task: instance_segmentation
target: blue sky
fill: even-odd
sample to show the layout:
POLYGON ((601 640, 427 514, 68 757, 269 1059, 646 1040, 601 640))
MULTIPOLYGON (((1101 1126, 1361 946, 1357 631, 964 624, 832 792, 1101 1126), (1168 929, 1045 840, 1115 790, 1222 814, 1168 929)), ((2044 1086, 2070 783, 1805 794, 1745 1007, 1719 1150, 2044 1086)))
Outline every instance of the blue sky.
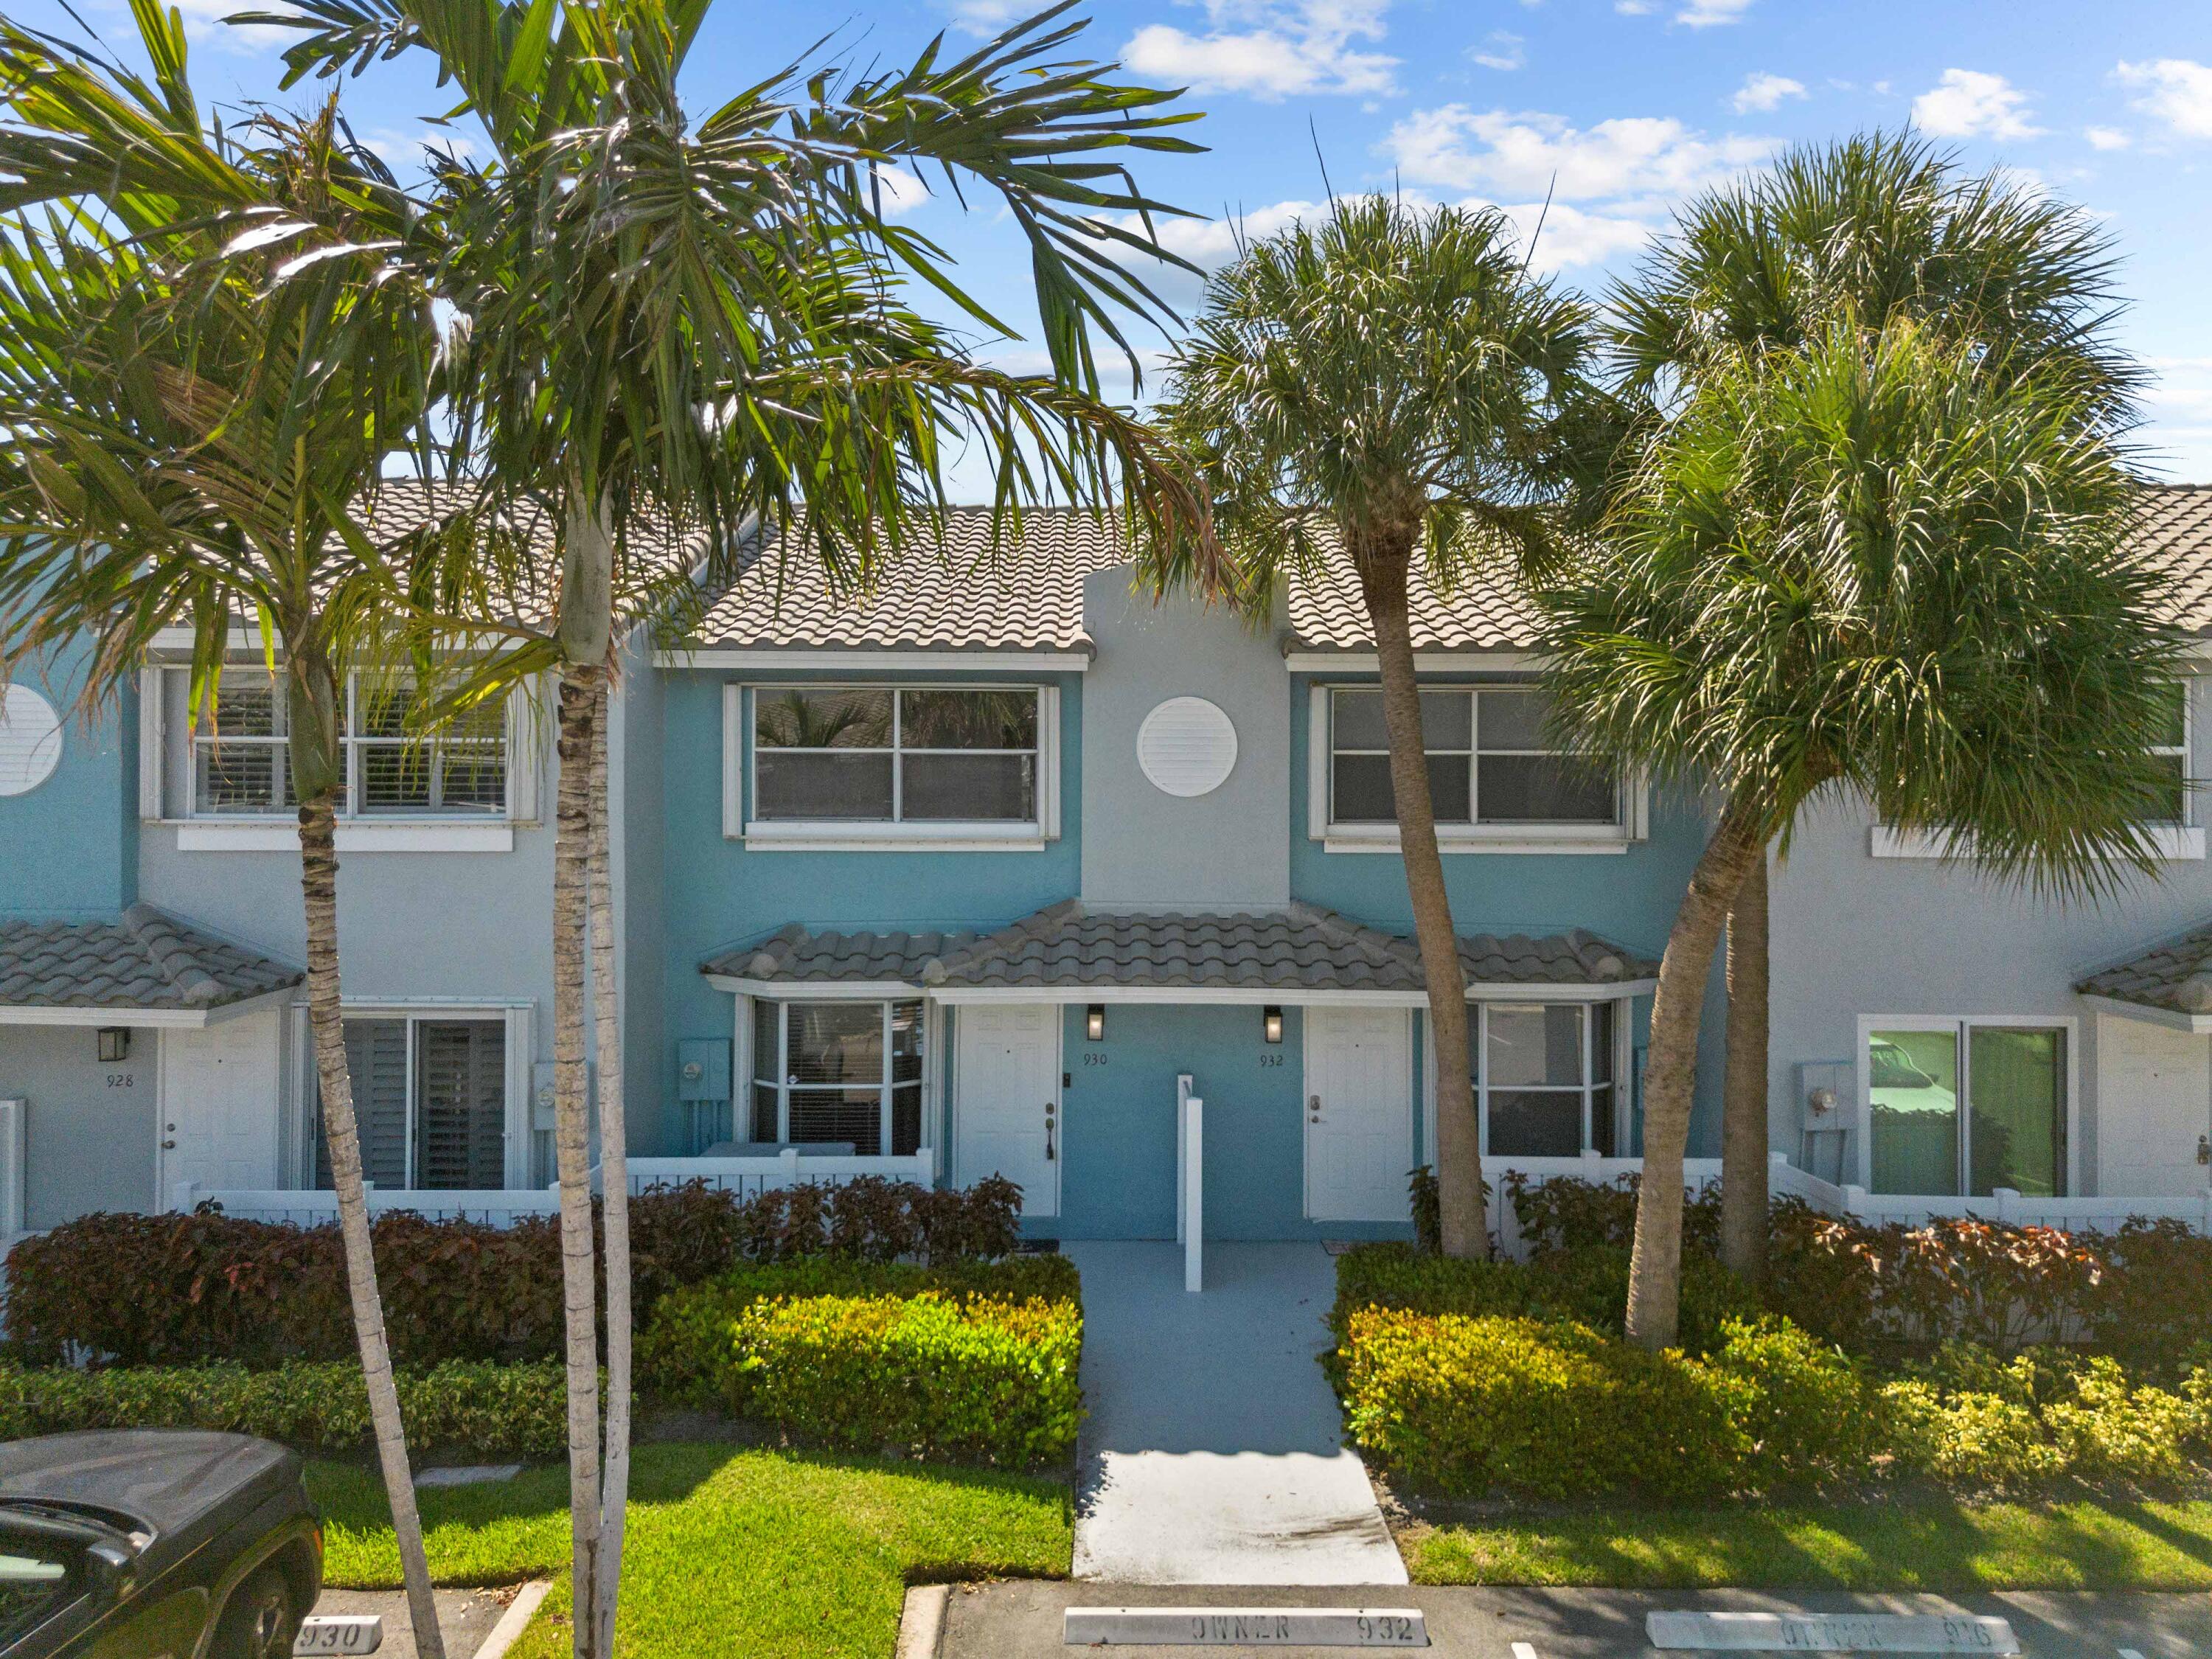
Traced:
MULTIPOLYGON (((1391 186, 1428 200, 1494 202, 1531 227, 1550 181, 1558 183, 1534 263, 1563 282, 1598 292, 1666 225, 1670 204, 1791 143, 1912 121, 1978 167, 2001 167, 2098 215, 2124 254, 2124 343, 2154 368, 2142 465, 2166 477, 2212 483, 2212 6, 2197 0, 1098 0, 1085 43, 1090 55, 1120 58, 1133 78, 1192 88, 1184 104, 1206 114, 1185 131, 1209 152, 1141 162, 1139 181, 1152 195, 1210 216, 1171 226, 1167 240, 1203 264, 1229 255, 1229 214, 1264 233, 1324 197, 1316 143, 1337 191, 1391 186)), ((860 62, 907 59, 938 29, 974 41, 1031 9, 1012 0, 911 0, 858 7, 810 0, 721 0, 690 61, 687 94, 700 112, 831 36, 824 52, 860 62)), ((1022 315, 1027 264, 1007 224, 916 188, 903 211, 960 254, 973 287, 1010 319, 1022 315)), ((276 99, 278 42, 220 22, 242 0, 185 0, 204 98, 276 99)), ((379 66, 344 88, 343 104, 357 131, 404 161, 434 131, 422 118, 446 106, 419 60, 379 66)), ((79 0, 79 11, 112 44, 131 39, 122 0, 79 0)), ((21 21, 66 28, 57 0, 10 0, 21 21)), ((988 342, 986 355, 1022 368, 1042 360, 1022 342, 988 342)), ((1196 284, 1176 279, 1167 292, 1187 309, 1196 284)))

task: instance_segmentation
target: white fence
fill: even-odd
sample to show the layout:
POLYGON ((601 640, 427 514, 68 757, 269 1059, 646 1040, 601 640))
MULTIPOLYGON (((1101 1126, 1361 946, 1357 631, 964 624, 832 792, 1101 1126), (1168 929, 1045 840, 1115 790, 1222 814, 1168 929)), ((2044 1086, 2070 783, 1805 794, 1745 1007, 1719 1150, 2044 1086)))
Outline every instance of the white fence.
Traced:
MULTIPOLYGON (((910 1157, 804 1156, 789 1150, 776 1157, 712 1158, 634 1158, 629 1161, 629 1187, 633 1194, 697 1180, 747 1199, 764 1191, 815 1182, 835 1185, 865 1175, 929 1184, 933 1167, 933 1152, 925 1147, 910 1157)), ((367 1195, 371 1216, 400 1211, 414 1212, 431 1219, 465 1219, 506 1226, 521 1218, 558 1213, 558 1189, 380 1189, 371 1183, 367 1195)), ((228 1216, 311 1226, 337 1219, 336 1194, 325 1190, 212 1189, 185 1182, 171 1188, 171 1210, 188 1212, 204 1202, 215 1201, 228 1216)))
MULTIPOLYGON (((2004 1189, 1984 1198, 1943 1198, 1874 1194, 1857 1185, 1838 1185, 1800 1170, 1778 1153, 1771 1155, 1769 1181, 1772 1196, 1796 1196, 1821 1212, 1880 1225, 1899 1222, 1915 1226, 1936 1218, 1969 1216, 2018 1225, 2045 1225, 2072 1231, 2111 1231, 2133 1218, 2179 1219, 2202 1235, 2212 1236, 2212 1188, 2188 1195, 2038 1198, 2004 1189)), ((1519 1171, 1533 1183, 1563 1176, 1607 1183, 1641 1171, 1640 1158, 1579 1157, 1486 1159, 1484 1173, 1493 1187, 1492 1218, 1504 1252, 1523 1260, 1528 1249, 1504 1185, 1506 1176, 1519 1171)), ((1686 1185, 1698 1192, 1721 1178, 1720 1159, 1686 1158, 1684 1165, 1686 1185)))
POLYGON ((26 1151, 26 1102, 20 1098, 0 1099, 0 1254, 25 1230, 27 1205, 26 1151))

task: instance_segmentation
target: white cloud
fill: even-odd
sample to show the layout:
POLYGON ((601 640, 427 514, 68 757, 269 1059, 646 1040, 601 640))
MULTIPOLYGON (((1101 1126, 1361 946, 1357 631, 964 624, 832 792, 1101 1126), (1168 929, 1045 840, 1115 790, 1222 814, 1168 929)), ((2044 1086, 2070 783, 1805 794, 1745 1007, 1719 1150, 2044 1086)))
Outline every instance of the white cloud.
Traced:
POLYGON ((2093 125, 2084 129, 2083 136, 2094 149, 2102 151, 2113 151, 2130 148, 2133 141, 2129 134, 2121 130, 2107 126, 2093 125))
POLYGON ((1736 112, 1771 112, 1788 98, 1805 99, 1808 95, 1806 87, 1798 80, 1763 71, 1750 74, 1729 100, 1736 112))
POLYGON ((1381 40, 1385 33, 1383 17, 1389 0, 1206 0, 1208 30, 1197 34, 1168 24, 1150 24, 1135 32, 1119 54, 1128 69, 1145 76, 1203 89, 1241 92, 1270 102, 1287 96, 1328 94, 1376 95, 1395 91, 1393 71, 1400 60, 1382 53, 1356 48, 1354 42, 1381 40))
POLYGON ((2179 134, 2189 137, 2212 138, 2212 67, 2189 59, 2170 58, 2152 62, 2121 63, 2114 72, 2121 82, 2142 89, 2142 95, 2133 100, 2136 107, 2166 122, 2179 134))
POLYGON ((970 33, 985 35, 995 34, 1013 22, 1031 14, 1035 8, 1024 0, 955 0, 951 8, 956 24, 970 33))
POLYGON ((1673 20, 1679 24, 1695 28, 1729 25, 1741 21, 1753 0, 1689 0, 1673 20))
POLYGON ((1492 32, 1480 46, 1469 48, 1469 55, 1477 64, 1501 71, 1517 70, 1526 65, 1525 39, 1519 34, 1500 30, 1492 32))
POLYGON ((1394 125, 1385 142, 1403 177, 1411 182, 1509 198, 1542 198, 1548 190, 1561 202, 1638 200, 1650 207, 1709 185, 1765 159, 1773 147, 1768 139, 1730 135, 1712 140, 1670 118, 1616 118, 1579 130, 1555 114, 1481 111, 1455 104, 1415 112, 1394 125))
POLYGON ((188 39, 194 42, 216 45, 233 51, 253 52, 294 43, 302 38, 298 30, 268 25, 229 25, 225 20, 233 14, 249 9, 291 10, 282 4, 265 7, 244 5, 238 0, 173 0, 183 16, 188 39))
POLYGON ((476 145, 465 136, 443 129, 426 127, 408 131, 379 127, 364 142, 367 148, 392 167, 422 167, 425 163, 425 150, 441 150, 458 161, 465 161, 477 153, 476 145))
POLYGON ((902 218, 930 200, 931 192, 922 179, 908 169, 893 163, 880 163, 874 167, 874 181, 882 205, 883 216, 887 219, 902 218))
POLYGON ((1912 106, 1912 119, 1929 135, 1946 137, 1985 137, 2002 141, 2021 140, 2038 136, 2042 131, 2030 122, 2027 94, 2011 85, 2003 76, 1952 67, 1944 70, 1936 87, 1916 98, 1912 106))
POLYGON ((1651 0, 1615 0, 1614 10, 1620 15, 1635 16, 1648 15, 1655 9, 1651 0))

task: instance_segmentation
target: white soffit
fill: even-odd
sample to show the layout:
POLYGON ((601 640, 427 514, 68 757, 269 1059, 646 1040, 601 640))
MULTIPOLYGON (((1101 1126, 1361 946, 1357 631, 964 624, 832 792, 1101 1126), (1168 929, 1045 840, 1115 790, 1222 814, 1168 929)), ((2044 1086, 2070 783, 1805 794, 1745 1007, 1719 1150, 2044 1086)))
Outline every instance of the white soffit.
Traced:
POLYGON ((1228 714, 1211 702, 1194 696, 1179 696, 1160 702, 1144 719, 1136 738, 1139 763, 1146 779, 1164 793, 1182 798, 1200 797, 1218 787, 1233 771, 1238 751, 1237 735, 1228 714))

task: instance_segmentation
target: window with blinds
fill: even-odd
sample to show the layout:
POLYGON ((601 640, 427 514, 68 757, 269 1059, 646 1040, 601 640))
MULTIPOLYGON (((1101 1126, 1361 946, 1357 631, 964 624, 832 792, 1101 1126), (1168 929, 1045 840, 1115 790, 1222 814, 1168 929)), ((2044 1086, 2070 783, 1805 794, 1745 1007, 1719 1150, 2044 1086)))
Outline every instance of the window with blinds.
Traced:
MULTIPOLYGON (((396 1017, 347 1019, 345 1045, 366 1179, 386 1189, 495 1189, 505 1187, 506 1082, 505 1024, 501 1020, 396 1017)), ((318 1184, 327 1189, 332 1180, 319 1106, 314 1121, 318 1184)))
POLYGON ((918 1001, 774 1001, 763 999, 754 1004, 752 1133, 756 1143, 848 1143, 859 1156, 910 1156, 921 1144, 923 1057, 923 1006, 918 1001))

